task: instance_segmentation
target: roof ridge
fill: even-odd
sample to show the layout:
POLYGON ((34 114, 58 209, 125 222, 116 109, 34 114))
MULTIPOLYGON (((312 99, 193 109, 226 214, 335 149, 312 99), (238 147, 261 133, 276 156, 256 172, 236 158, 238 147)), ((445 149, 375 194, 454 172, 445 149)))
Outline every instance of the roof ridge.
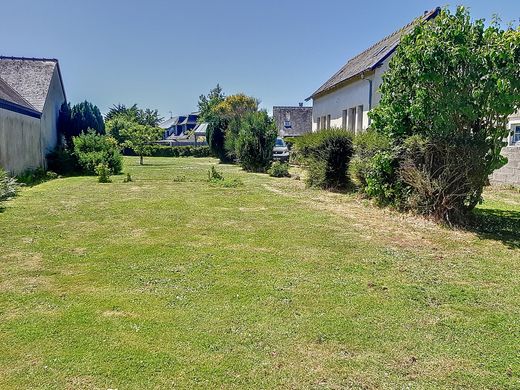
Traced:
POLYGON ((4 59, 8 60, 12 60, 31 61, 46 61, 59 63, 58 59, 54 58, 33 57, 11 56, 6 56, 0 55, 0 60, 4 59))
POLYGON ((397 30, 381 39, 365 50, 357 55, 351 58, 347 63, 365 54, 382 42, 387 40, 390 38, 399 34, 405 30, 413 26, 421 19, 425 21, 438 10, 440 10, 440 6, 435 8, 414 19, 406 25, 397 30))
POLYGON ((13 93, 25 103, 28 107, 28 108, 38 111, 32 104, 28 101, 5 80, 0 76, 0 83, 2 83, 9 88, 9 91, 13 93))
POLYGON ((353 57, 352 57, 317 90, 308 98, 305 100, 309 100, 318 94, 333 88, 339 83, 347 80, 368 70, 373 70, 380 62, 382 58, 384 59, 395 50, 399 43, 402 36, 415 25, 422 21, 426 22, 437 16, 441 10, 439 6, 415 18, 410 22, 404 26, 390 34, 379 40, 369 47, 353 57), (377 59, 371 65, 362 70, 358 70, 356 74, 352 74, 347 77, 339 81, 334 79, 342 78, 340 77, 349 67, 355 67, 357 61, 363 61, 365 58, 365 62, 371 59, 377 59), (372 54, 371 58, 366 58, 376 47, 386 43, 386 44, 378 53, 372 54), (386 52, 386 54, 381 54, 386 52))

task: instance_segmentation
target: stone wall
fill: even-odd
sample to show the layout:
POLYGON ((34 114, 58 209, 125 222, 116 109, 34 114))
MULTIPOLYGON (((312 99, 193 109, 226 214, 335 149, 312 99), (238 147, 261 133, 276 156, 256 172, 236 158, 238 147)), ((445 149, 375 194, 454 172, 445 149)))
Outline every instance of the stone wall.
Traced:
POLYGON ((490 178, 490 182, 493 184, 503 184, 520 185, 520 147, 516 147, 507 147, 503 149, 502 154, 508 158, 508 164, 493 173, 490 178))
POLYGON ((274 106, 273 109, 273 116, 280 136, 284 137, 299 136, 312 131, 312 117, 313 107, 274 106), (285 122, 290 122, 290 127, 285 127, 285 122))

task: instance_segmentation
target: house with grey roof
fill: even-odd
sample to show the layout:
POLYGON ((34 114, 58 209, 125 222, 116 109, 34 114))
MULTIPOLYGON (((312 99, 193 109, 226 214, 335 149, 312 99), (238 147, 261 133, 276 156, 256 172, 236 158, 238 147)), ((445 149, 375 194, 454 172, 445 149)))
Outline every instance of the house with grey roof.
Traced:
POLYGON ((66 102, 66 97, 58 61, 54 59, 14 57, 0 56, 0 167, 14 174, 46 165, 46 155, 54 149, 58 142, 58 135, 57 124, 61 105, 66 102))
POLYGON ((302 102, 299 106, 273 106, 273 117, 278 130, 279 137, 295 137, 303 135, 312 131, 312 115, 313 107, 304 107, 302 102))
POLYGON ((343 128, 357 133, 367 128, 370 124, 368 113, 380 100, 379 88, 382 83, 382 75, 386 72, 390 60, 399 44, 401 37, 410 32, 418 22, 431 20, 440 14, 440 8, 434 8, 394 33, 386 37, 363 52, 351 59, 338 71, 331 77, 306 100, 313 100, 313 108, 312 127, 313 131, 333 127, 343 128))

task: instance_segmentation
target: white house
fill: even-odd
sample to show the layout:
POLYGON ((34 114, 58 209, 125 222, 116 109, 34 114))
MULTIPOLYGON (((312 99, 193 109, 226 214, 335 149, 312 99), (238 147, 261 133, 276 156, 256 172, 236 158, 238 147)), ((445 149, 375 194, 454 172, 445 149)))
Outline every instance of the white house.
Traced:
MULTIPOLYGON (((348 61, 344 66, 308 98, 313 100, 312 125, 312 131, 333 127, 338 127, 357 133, 368 128, 371 123, 367 113, 379 103, 381 97, 379 91, 382 81, 382 76, 388 68, 390 60, 400 42, 401 37, 411 31, 416 23, 433 19, 440 14, 440 8, 435 8, 409 24, 348 61)), ((520 112, 510 117, 509 127, 511 131, 508 141, 508 145, 501 153, 510 160, 507 165, 493 173, 490 179, 491 183, 520 185, 520 112)))
POLYGON ((430 20, 439 14, 440 7, 426 13, 398 31, 385 38, 360 54, 351 59, 335 74, 306 100, 313 99, 312 131, 316 131, 324 128, 337 127, 357 132, 364 130, 371 124, 367 113, 380 102, 379 88, 382 83, 382 75, 388 68, 389 62, 403 35, 411 31, 415 24, 422 20, 430 20))
POLYGON ((54 59, 9 57, 0 56, 0 167, 14 174, 46 165, 45 156, 56 147, 58 140, 57 124, 61 105, 66 102, 66 97, 58 61, 54 59))

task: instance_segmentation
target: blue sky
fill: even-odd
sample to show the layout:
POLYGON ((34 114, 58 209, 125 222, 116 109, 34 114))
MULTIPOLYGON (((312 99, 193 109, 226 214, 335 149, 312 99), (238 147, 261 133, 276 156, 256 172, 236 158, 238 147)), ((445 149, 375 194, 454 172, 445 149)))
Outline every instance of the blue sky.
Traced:
MULTIPOLYGON (((103 113, 114 103, 134 104, 158 109, 165 118, 169 113, 180 114, 195 110, 199 94, 205 93, 218 82, 227 94, 242 92, 259 98, 270 112, 273 105, 298 105, 349 59, 429 9, 447 4, 426 0, 403 0, 363 2, 346 0, 201 0, 179 1, 153 0, 144 1, 126 0, 0 0, 0 55, 59 58, 68 99, 73 103, 87 99, 100 107, 103 113)), ((520 14, 517 0, 461 0, 450 5, 462 4, 469 7, 473 17, 490 19, 497 12, 505 22, 517 20, 520 14)))

